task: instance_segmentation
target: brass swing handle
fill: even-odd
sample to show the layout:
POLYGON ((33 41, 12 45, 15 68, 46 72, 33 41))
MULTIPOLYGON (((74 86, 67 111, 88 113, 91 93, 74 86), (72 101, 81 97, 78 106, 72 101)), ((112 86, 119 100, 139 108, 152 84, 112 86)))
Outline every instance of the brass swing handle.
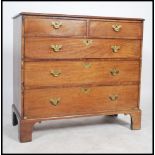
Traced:
POLYGON ((52 105, 57 106, 60 102, 60 98, 51 98, 49 101, 52 105))
POLYGON ((112 101, 116 101, 118 99, 118 95, 112 95, 108 97, 110 98, 109 99, 112 101))
POLYGON ((114 76, 118 74, 119 74, 119 70, 115 68, 113 68, 110 72, 112 76, 114 76))
POLYGON ((114 45, 112 46, 111 47, 113 53, 119 52, 117 51, 120 50, 120 46, 114 45))
POLYGON ((61 75, 61 71, 59 70, 53 70, 49 73, 54 77, 57 77, 61 75))
POLYGON ((112 27, 115 32, 119 32, 121 30, 122 26, 123 25, 115 24, 113 25, 112 26, 112 27))
POLYGON ((58 21, 54 21, 56 22, 51 22, 51 26, 53 26, 53 28, 58 29, 63 25, 62 22, 58 21))
POLYGON ((56 45, 51 45, 51 49, 55 52, 58 52, 62 49, 62 45, 54 44, 56 45))

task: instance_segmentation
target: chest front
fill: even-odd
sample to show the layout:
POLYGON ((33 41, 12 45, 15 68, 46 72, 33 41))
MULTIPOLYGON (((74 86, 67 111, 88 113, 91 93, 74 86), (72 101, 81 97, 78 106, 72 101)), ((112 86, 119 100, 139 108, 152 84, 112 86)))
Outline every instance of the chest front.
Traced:
POLYGON ((68 118, 85 116, 106 115, 115 116, 118 114, 130 114, 131 118, 131 125, 132 129, 140 129, 141 113, 139 102, 140 89, 141 55, 143 31, 143 20, 141 19, 102 17, 70 16, 58 15, 22 14, 14 19, 14 93, 13 116, 13 125, 19 124, 19 135, 21 142, 31 141, 32 137, 32 130, 34 123, 46 120, 68 118))

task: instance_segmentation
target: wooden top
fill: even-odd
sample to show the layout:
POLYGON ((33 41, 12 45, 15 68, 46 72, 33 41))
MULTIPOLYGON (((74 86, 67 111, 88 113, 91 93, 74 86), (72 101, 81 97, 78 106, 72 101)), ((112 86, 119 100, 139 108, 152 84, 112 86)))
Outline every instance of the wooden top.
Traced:
POLYGON ((74 15, 60 14, 54 14, 40 13, 25 12, 22 12, 17 15, 12 18, 15 18, 21 15, 34 16, 44 16, 51 17, 49 16, 60 17, 66 17, 79 18, 83 18, 98 19, 104 19, 119 20, 129 20, 140 21, 144 21, 144 19, 142 18, 132 18, 118 17, 110 17, 98 16, 94 16, 80 15, 74 15))

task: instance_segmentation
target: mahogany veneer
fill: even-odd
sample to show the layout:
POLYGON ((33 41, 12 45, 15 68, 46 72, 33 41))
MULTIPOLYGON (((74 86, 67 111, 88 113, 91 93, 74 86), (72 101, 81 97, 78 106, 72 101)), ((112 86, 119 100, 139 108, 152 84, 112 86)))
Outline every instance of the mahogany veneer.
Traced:
POLYGON ((139 65, 140 65, 138 61, 119 61, 113 60, 109 61, 103 60, 105 61, 97 61, 99 60, 94 61, 88 60, 90 61, 82 61, 78 60, 80 61, 49 61, 43 62, 45 61, 39 62, 25 62, 24 68, 25 72, 24 73, 24 81, 25 87, 29 87, 48 86, 57 86, 68 85, 72 85, 95 84, 93 83, 98 84, 111 85, 111 83, 124 82, 139 82, 139 70, 139 65), (57 77, 52 76, 51 73, 52 70, 56 70, 61 71, 61 74, 57 77), (119 74, 115 76, 111 76, 111 72, 114 68, 119 69, 119 74), (86 64, 91 65, 90 68, 86 68, 84 65, 86 64))
POLYGON ((108 115, 117 116, 117 114, 129 114, 131 117, 131 129, 141 129, 141 113, 139 101, 140 97, 141 56, 143 33, 143 19, 137 18, 100 17, 94 16, 83 16, 69 15, 49 14, 27 13, 21 13, 14 17, 14 52, 13 56, 14 66, 14 103, 12 107, 12 122, 14 126, 18 124, 19 130, 19 138, 21 142, 27 142, 32 140, 32 132, 34 124, 41 121, 47 120, 68 118, 85 116, 108 115))
POLYGON ((25 38, 25 59, 30 59, 28 58, 37 59, 52 59, 50 58, 57 59, 61 59, 88 58, 140 58, 141 54, 141 40, 121 39, 93 39, 91 46, 84 46, 84 45, 83 41, 86 39, 82 39, 58 38, 43 37, 43 38, 34 37, 28 38, 25 38), (51 51, 51 45, 56 45, 58 44, 62 45, 62 47, 59 52, 53 52, 53 48, 51 51), (120 47, 119 51, 118 53, 114 53, 113 54, 111 46, 114 45, 119 45, 120 47))

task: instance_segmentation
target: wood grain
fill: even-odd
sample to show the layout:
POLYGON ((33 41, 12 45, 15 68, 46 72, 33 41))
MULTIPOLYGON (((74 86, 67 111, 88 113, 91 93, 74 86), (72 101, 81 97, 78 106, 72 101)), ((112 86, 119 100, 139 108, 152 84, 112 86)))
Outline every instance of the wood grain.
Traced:
POLYGON ((117 82, 130 81, 139 81, 139 61, 117 61, 111 60, 113 61, 78 61, 74 62, 70 61, 59 61, 59 64, 57 61, 49 62, 25 62, 25 81, 24 85, 25 87, 36 86, 60 86, 65 84, 69 85, 70 84, 82 84, 80 85, 86 84, 97 83, 108 84, 117 82), (53 70, 57 70, 61 71, 61 75, 57 77, 54 77, 49 73, 53 70), (119 69, 119 74, 114 76, 111 75, 111 70, 115 67, 118 71, 119 69), (85 69, 84 64, 90 64, 88 63, 92 64, 90 68, 86 68, 85 69))
POLYGON ((90 91, 86 93, 85 93, 81 91, 81 87, 69 88, 64 88, 60 89, 56 88, 28 90, 25 90, 24 95, 24 102, 25 100, 24 109, 24 115, 28 118, 38 118, 47 117, 58 116, 73 115, 85 113, 90 113, 94 114, 98 112, 104 111, 111 110, 115 111, 125 109, 131 109, 135 107, 137 107, 138 87, 137 85, 133 86, 114 86, 94 87, 90 87, 90 91), (60 102, 57 106, 54 106, 48 101, 53 98, 58 98, 61 97, 60 102), (112 95, 118 95, 118 99, 115 101, 111 101, 108 97, 112 95))
POLYGON ((65 59, 92 58, 140 58, 141 56, 141 52, 140 48, 141 42, 140 40, 133 40, 113 39, 89 39, 87 40, 92 40, 92 42, 89 47, 84 44, 84 43, 87 39, 79 39, 59 38, 37 38, 31 37, 33 38, 25 38, 25 58, 38 59, 65 59), (51 45, 62 45, 62 47, 59 52, 55 52, 53 51, 55 50, 51 49, 51 45), (120 46, 120 50, 116 53, 113 52, 111 46, 115 45, 120 46))

